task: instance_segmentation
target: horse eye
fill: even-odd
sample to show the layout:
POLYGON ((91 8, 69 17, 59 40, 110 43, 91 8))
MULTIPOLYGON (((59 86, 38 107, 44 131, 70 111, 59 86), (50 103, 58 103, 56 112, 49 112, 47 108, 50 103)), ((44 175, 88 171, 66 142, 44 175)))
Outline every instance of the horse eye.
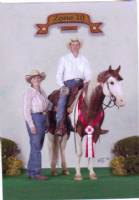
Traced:
POLYGON ((112 81, 109 83, 112 85, 114 85, 114 82, 112 81))

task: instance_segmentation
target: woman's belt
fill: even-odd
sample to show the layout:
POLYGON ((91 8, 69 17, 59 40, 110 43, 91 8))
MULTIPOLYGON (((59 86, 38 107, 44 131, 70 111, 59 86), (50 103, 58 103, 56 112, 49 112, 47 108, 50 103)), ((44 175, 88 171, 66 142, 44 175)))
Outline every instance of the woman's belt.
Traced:
POLYGON ((37 112, 31 114, 36 114, 47 115, 47 112, 43 111, 45 112, 37 112))

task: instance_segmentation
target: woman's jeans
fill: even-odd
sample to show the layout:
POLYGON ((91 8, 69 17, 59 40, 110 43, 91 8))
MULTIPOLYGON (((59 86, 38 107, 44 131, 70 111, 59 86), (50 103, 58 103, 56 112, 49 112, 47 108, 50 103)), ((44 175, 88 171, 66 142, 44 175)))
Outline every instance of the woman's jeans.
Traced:
POLYGON ((37 132, 36 134, 32 134, 30 128, 26 122, 28 133, 29 133, 30 141, 30 154, 27 169, 28 176, 35 177, 33 176, 40 175, 41 173, 41 150, 44 142, 44 138, 46 129, 46 115, 44 115, 40 113, 33 113, 32 116, 33 121, 37 130, 37 132))
MULTIPOLYGON (((58 103, 57 111, 56 116, 56 124, 58 129, 61 124, 61 122, 63 118, 66 107, 66 106, 68 99, 69 95, 60 95, 58 103)), ((70 92, 72 88, 77 87, 83 87, 83 81, 81 79, 75 80, 77 79, 71 79, 73 80, 68 80, 64 82, 66 87, 68 87, 70 90, 70 92)))

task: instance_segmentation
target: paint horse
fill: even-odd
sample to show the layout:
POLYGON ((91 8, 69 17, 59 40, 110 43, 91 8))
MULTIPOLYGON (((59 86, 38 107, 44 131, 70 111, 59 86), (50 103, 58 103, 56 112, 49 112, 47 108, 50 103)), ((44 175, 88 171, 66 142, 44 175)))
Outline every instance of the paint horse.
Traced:
MULTIPOLYGON (((83 88, 74 106, 72 114, 74 113, 74 125, 73 125, 75 133, 75 143, 77 158, 76 173, 74 179, 77 180, 82 180, 82 177, 80 169, 80 162, 82 154, 82 140, 85 134, 87 138, 86 147, 86 155, 88 158, 89 177, 91 180, 98 179, 93 169, 92 161, 94 156, 94 145, 102 133, 101 125, 102 125, 104 118, 104 109, 111 106, 111 102, 118 107, 122 107, 125 103, 122 92, 120 81, 123 80, 119 73, 121 66, 114 70, 110 65, 109 69, 100 73, 97 78, 96 85, 93 80, 89 82, 88 85, 83 88), (106 95, 110 99, 109 103, 104 107, 103 102, 106 95)), ((52 175, 57 175, 56 167, 56 163, 58 158, 58 151, 60 148, 61 160, 61 165, 63 170, 63 174, 68 175, 69 173, 66 163, 65 156, 65 149, 68 138, 69 138, 70 130, 68 123, 65 123, 65 127, 63 128, 63 132, 62 137, 55 135, 56 124, 55 117, 56 112, 54 108, 50 113, 49 117, 50 123, 50 127, 48 136, 50 148, 52 149, 51 158, 51 171, 52 175)), ((55 103, 56 98, 58 95, 58 91, 54 91, 48 98, 53 102, 55 108, 57 101, 55 103)), ((66 119, 68 119, 68 113, 67 115, 66 119)))

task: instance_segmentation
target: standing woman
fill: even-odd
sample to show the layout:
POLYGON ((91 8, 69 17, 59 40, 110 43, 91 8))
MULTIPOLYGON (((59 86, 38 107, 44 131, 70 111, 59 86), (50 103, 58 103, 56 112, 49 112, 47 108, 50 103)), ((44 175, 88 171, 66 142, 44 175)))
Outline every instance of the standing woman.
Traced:
POLYGON ((44 72, 41 72, 41 73, 37 70, 33 70, 31 74, 30 75, 26 75, 25 79, 30 85, 31 86, 27 91, 24 96, 24 115, 28 132, 30 140, 30 154, 27 169, 28 177, 34 179, 41 180, 45 180, 49 177, 41 175, 41 151, 43 144, 44 140, 45 132, 48 127, 48 123, 47 114, 48 110, 51 110, 52 104, 48 99, 46 94, 44 90, 41 87, 41 83, 45 78, 46 76, 44 72))

